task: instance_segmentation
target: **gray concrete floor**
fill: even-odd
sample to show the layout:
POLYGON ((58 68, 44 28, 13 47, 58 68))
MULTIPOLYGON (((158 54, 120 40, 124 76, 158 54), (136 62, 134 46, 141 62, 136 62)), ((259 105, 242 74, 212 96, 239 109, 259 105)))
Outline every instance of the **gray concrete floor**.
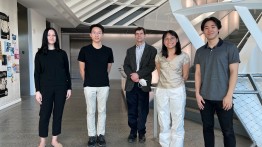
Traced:
MULTIPOLYGON (((36 102, 33 96, 28 96, 26 97, 22 97, 22 102, 0 111, 0 147, 36 147, 39 141, 38 134, 39 106, 36 102)), ((153 112, 151 109, 148 117, 147 126, 146 142, 142 144, 138 142, 131 144, 127 142, 127 137, 129 134, 129 129, 127 123, 127 112, 125 103, 121 93, 120 85, 120 81, 111 81, 111 86, 110 93, 107 105, 107 112, 106 135, 107 147, 160 147, 156 139, 153 138, 153 112)), ((86 108, 83 91, 80 85, 83 85, 78 83, 77 87, 73 85, 74 90, 71 99, 67 101, 64 112, 62 129, 62 133, 58 138, 65 147, 86 147, 88 139, 86 127, 86 108)), ((186 120, 185 121, 185 147, 203 147, 202 125, 186 120)), ((248 137, 237 136, 237 147, 249 147, 252 143, 248 137)), ((215 130, 216 140, 216 147, 223 147, 223 138, 220 130, 215 130)), ((47 147, 50 147, 51 133, 49 132, 48 142, 47 147)))

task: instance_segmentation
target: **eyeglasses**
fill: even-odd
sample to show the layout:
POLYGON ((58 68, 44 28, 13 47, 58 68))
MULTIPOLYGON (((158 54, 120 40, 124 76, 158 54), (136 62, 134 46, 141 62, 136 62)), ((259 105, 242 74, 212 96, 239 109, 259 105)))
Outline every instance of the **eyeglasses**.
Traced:
POLYGON ((91 32, 91 34, 96 35, 102 35, 102 32, 91 32))
POLYGON ((176 40, 176 37, 172 37, 168 38, 164 38, 164 41, 172 41, 176 40))

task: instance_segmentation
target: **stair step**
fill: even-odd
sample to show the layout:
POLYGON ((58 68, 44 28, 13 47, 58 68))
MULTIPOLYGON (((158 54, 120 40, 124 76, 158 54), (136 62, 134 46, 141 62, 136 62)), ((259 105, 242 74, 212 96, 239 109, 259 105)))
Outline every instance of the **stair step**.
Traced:
POLYGON ((186 93, 187 97, 195 97, 195 89, 193 88, 186 88, 186 93))
POLYGON ((188 88, 194 88, 195 86, 195 81, 193 80, 188 80, 185 82, 185 86, 188 88))
POLYGON ((199 109, 197 103, 196 98, 191 97, 187 97, 186 102, 186 107, 189 108, 195 109, 198 110, 199 109))

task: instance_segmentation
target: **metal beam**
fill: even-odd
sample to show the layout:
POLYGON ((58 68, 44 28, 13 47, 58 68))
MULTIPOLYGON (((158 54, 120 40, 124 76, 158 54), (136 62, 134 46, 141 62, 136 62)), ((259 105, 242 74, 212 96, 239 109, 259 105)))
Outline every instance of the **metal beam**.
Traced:
POLYGON ((130 4, 135 1, 137 0, 128 0, 125 4, 127 5, 121 6, 120 6, 112 10, 108 13, 107 13, 104 15, 98 18, 92 22, 90 23, 98 23, 113 15, 114 14, 123 9, 130 4))
POLYGON ((185 33, 188 37, 195 48, 197 49, 205 44, 204 43, 204 42, 200 37, 198 33, 192 24, 189 20, 188 18, 181 14, 177 14, 175 13, 174 15, 177 21, 180 25, 182 29, 183 29, 185 33))
POLYGON ((89 0, 87 1, 86 1, 79 3, 78 4, 71 7, 71 10, 75 13, 76 13, 83 9, 87 6, 96 1, 94 0, 89 0))
POLYGON ((253 37, 261 51, 262 51, 262 44, 261 40, 262 36, 262 33, 259 27, 258 26, 258 25, 252 16, 250 12, 247 7, 235 6, 235 8, 237 11, 239 15, 243 21, 253 37))
POLYGON ((133 13, 139 9, 144 5, 150 2, 151 1, 153 0, 147 0, 143 2, 139 5, 141 7, 137 7, 133 8, 125 13, 126 14, 123 14, 110 22, 111 23, 106 24, 110 26, 115 24, 123 19, 133 13))
POLYGON ((74 5, 80 2, 81 1, 83 0, 72 0, 68 2, 65 2, 68 7, 70 8, 74 5))
POLYGON ((123 25, 123 26, 127 26, 139 19, 150 12, 154 10, 154 9, 158 7, 167 1, 168 0, 162 0, 155 4, 155 7, 152 7, 148 9, 139 15, 130 20, 124 24, 123 25))
POLYGON ((86 8, 82 10, 76 13, 75 13, 77 17, 81 20, 81 16, 82 17, 87 14, 92 10, 98 6, 108 0, 98 0, 100 1, 95 1, 97 2, 93 3, 90 5, 86 7, 84 7, 86 8))
POLYGON ((193 7, 185 8, 178 10, 175 11, 175 13, 183 14, 184 15, 189 16, 187 15, 199 14, 207 12, 211 12, 222 11, 226 10, 235 9, 235 6, 242 6, 246 7, 250 9, 261 9, 261 0, 245 0, 247 1, 233 2, 228 2, 228 1, 216 3, 207 4, 193 7))
POLYGON ((90 17, 96 14, 106 8, 114 3, 115 2, 112 2, 108 3, 100 7, 89 13, 86 13, 86 15, 84 15, 81 17, 80 18, 81 21, 83 22, 90 17))

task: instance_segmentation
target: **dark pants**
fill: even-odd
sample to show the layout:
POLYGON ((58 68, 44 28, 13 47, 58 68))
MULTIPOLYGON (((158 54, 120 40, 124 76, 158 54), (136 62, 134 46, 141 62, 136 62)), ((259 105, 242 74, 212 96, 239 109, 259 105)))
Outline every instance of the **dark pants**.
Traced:
POLYGON ((214 114, 216 111, 220 125, 223 134, 224 140, 224 147, 236 147, 236 143, 235 136, 233 128, 233 108, 227 111, 223 109, 223 102, 221 101, 215 101, 205 100, 204 108, 205 109, 200 111, 201 113, 202 120, 203 124, 203 132, 205 144, 205 147, 213 147, 215 146, 214 127, 214 114))
POLYGON ((42 104, 40 106, 40 110, 39 117, 40 115, 39 126, 39 136, 42 137, 47 137, 48 135, 48 130, 49 122, 52 111, 53 111, 53 120, 52 131, 52 135, 55 136, 59 135, 61 132, 61 125, 63 112, 65 103, 67 90, 66 86, 51 86, 47 87, 41 87, 42 100, 42 104))
POLYGON ((131 129, 130 134, 137 135, 137 131, 141 135, 146 133, 146 123, 147 117, 149 110, 149 92, 145 92, 140 88, 139 88, 137 83, 135 83, 135 85, 131 91, 127 91, 126 94, 127 103, 128 109, 128 124, 131 129))

